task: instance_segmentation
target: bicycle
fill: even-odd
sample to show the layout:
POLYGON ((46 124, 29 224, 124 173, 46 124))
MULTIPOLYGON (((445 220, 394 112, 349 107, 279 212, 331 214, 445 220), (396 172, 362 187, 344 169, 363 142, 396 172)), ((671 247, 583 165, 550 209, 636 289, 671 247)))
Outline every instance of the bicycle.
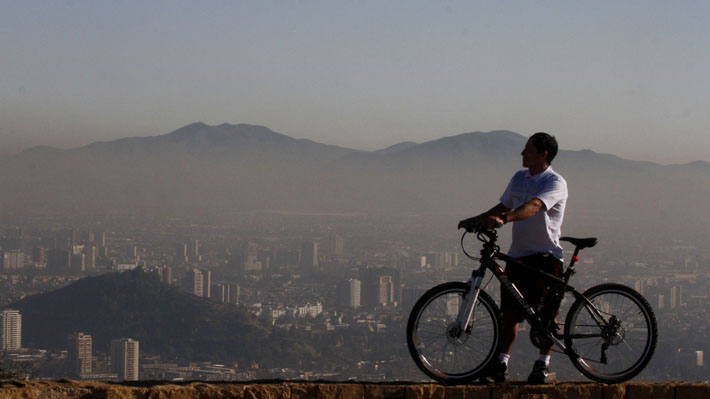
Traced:
POLYGON ((500 311, 494 300, 481 287, 486 271, 491 271, 525 314, 525 319, 531 326, 530 339, 537 348, 557 347, 555 351, 566 354, 574 365, 583 375, 597 382, 608 383, 624 382, 638 375, 649 362, 655 350, 658 337, 656 317, 647 300, 632 288, 617 283, 606 283, 592 287, 581 293, 568 284, 581 250, 595 246, 597 238, 560 238, 575 245, 574 255, 561 277, 546 273, 523 263, 501 252, 496 242, 498 237, 496 230, 478 230, 475 235, 483 244, 480 258, 471 257, 464 246, 465 231, 461 238, 461 247, 467 257, 481 264, 466 282, 447 282, 431 288, 414 305, 407 322, 407 342, 409 351, 416 365, 428 376, 442 383, 466 383, 480 377, 497 354, 502 327, 500 311), (515 262, 525 269, 535 272, 551 283, 548 295, 554 295, 550 308, 555 314, 541 319, 541 309, 532 309, 495 260, 515 262), (563 297, 569 292, 576 298, 568 311, 561 334, 554 318, 563 297))

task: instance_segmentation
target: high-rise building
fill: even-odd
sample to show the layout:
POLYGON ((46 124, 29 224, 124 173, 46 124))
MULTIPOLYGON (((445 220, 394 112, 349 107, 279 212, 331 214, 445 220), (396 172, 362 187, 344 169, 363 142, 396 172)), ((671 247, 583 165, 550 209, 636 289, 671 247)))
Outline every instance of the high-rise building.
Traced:
POLYGON ((330 255, 339 256, 344 255, 344 241, 343 237, 333 232, 332 231, 329 235, 326 243, 327 245, 326 251, 328 251, 330 255))
POLYGON ((225 303, 231 303, 230 298, 230 285, 226 283, 219 283, 221 284, 216 284, 213 288, 211 293, 212 295, 210 298, 218 302, 225 303))
POLYGON ((248 243, 246 246, 244 253, 245 253, 242 269, 244 272, 257 271, 262 271, 262 262, 258 260, 258 247, 256 243, 248 243))
POLYGON ((20 269, 24 267, 24 252, 20 250, 10 250, 8 251, 0 252, 0 266, 3 270, 7 271, 20 269))
POLYGON ((110 351, 111 359, 111 366, 112 372, 116 373, 120 381, 134 381, 138 380, 139 359, 139 342, 129 338, 122 338, 120 339, 111 341, 110 351))
POLYGON ((93 271, 96 269, 96 265, 97 247, 94 245, 88 245, 83 248, 83 252, 85 265, 85 271, 93 271))
POLYGON ((186 245, 187 249, 187 256, 192 259, 195 260, 199 259, 199 241, 197 240, 189 240, 186 245))
POLYGON ((397 304, 401 304, 402 300, 403 292, 403 270, 401 267, 399 268, 390 269, 392 273, 393 292, 393 296, 392 301, 397 304))
POLYGON ((188 259, 187 254, 188 254, 187 245, 184 243, 180 244, 175 245, 175 253, 174 262, 175 264, 188 263, 188 259))
POLYGON ((402 284, 401 269, 378 267, 368 267, 360 270, 360 280, 362 281, 361 296, 361 303, 363 307, 369 308, 379 306, 393 305, 402 301, 402 284))
POLYGON ((679 286, 675 286, 671 287, 670 291, 669 300, 670 309, 675 309, 681 306, 682 304, 682 299, 683 287, 678 285, 679 286))
POLYGON ((92 373, 92 336, 80 332, 76 332, 68 336, 69 346, 68 357, 73 377, 77 377, 82 378, 92 373))
POLYGON ((383 275, 379 277, 378 294, 378 304, 385 306, 394 303, 394 287, 393 280, 392 276, 387 275, 383 275))
POLYGON ((235 304, 240 304, 240 286, 237 282, 237 284, 231 284, 230 291, 230 303, 235 304))
POLYGON ((100 231, 95 234, 95 241, 99 247, 105 247, 106 245, 106 235, 105 231, 100 231))
POLYGON ((7 350, 19 350, 21 347, 21 341, 22 319, 20 312, 16 310, 7 309, 2 311, 0 315, 1 333, 0 337, 2 341, 0 349, 4 351, 7 350))
POLYGON ((343 308, 359 308, 361 305, 361 281, 357 279, 352 278, 339 282, 336 289, 337 293, 337 304, 343 308))
POLYGON ((206 298, 211 298, 211 271, 209 270, 204 270, 202 271, 203 277, 203 285, 202 283, 203 289, 202 296, 206 298))
POLYGON ((76 245, 77 245, 77 233, 75 229, 72 229, 68 231, 68 235, 69 241, 68 241, 70 248, 76 245))
POLYGON ((76 245, 72 247, 72 252, 70 258, 70 269, 72 273, 77 274, 83 273, 86 269, 85 262, 85 256, 83 252, 84 246, 76 245))
POLYGON ((301 258, 301 266, 304 271, 314 271, 318 270, 318 243, 310 241, 308 242, 304 242, 301 246, 302 255, 301 258))
POLYGON ((172 267, 168 266, 163 266, 158 268, 158 271, 161 283, 162 283, 170 285, 172 284, 172 267))
POLYGON ((261 267, 263 271, 269 271, 271 268, 271 263, 273 256, 273 251, 271 250, 258 250, 257 253, 257 261, 261 263, 261 267))
POLYGON ((194 295, 202 297, 204 294, 204 290, 203 286, 204 282, 203 277, 203 273, 199 269, 195 268, 195 269, 188 273, 186 290, 194 295))

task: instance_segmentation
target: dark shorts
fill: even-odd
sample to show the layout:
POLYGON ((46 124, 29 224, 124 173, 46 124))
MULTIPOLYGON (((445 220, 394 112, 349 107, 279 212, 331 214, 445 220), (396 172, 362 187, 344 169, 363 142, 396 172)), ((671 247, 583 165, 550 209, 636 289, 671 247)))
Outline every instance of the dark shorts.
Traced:
MULTIPOLYGON (((513 282, 529 305, 534 308, 539 304, 541 296, 545 289, 549 285, 549 281, 531 271, 527 270, 512 262, 507 262, 505 272, 508 278, 513 282)), ((516 259, 523 263, 559 277, 562 275, 562 262, 550 254, 535 254, 516 259)), ((525 320, 523 311, 516 303, 514 298, 507 293, 501 285, 501 313, 511 312, 515 314, 515 321, 519 323, 525 320)))

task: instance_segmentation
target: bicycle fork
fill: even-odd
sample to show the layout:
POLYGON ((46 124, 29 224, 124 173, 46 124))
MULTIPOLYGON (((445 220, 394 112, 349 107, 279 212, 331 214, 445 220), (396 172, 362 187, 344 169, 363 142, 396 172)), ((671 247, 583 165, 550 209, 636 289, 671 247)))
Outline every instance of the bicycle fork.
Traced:
POLYGON ((472 275, 469 280, 469 291, 465 296, 462 304, 459 308, 457 319, 457 325, 459 333, 469 332, 473 322, 473 316, 476 304, 477 304, 480 291, 480 287, 483 279, 483 271, 478 275, 472 275))

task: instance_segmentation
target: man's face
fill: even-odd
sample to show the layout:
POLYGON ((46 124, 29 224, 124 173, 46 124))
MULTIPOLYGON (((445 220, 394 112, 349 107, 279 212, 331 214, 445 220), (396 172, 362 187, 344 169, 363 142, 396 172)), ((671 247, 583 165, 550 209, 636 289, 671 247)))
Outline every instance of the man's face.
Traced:
POLYGON ((521 154, 523 159, 522 162, 523 167, 529 168, 532 167, 543 167, 546 163, 547 152, 543 151, 542 153, 538 152, 535 146, 530 139, 528 140, 521 154))

